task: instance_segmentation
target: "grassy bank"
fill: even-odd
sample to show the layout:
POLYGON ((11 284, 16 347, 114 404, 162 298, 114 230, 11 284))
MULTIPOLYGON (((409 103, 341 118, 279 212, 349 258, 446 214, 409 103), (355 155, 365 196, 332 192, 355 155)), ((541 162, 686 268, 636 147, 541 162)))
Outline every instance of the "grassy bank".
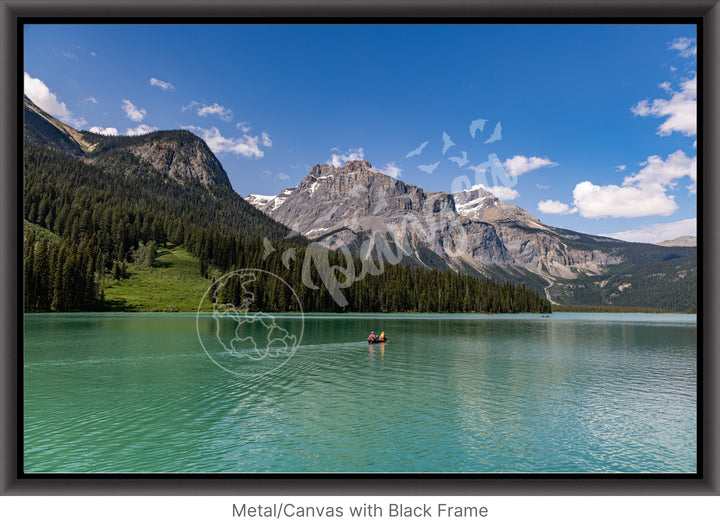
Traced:
MULTIPOLYGON (((199 259, 193 256, 180 246, 169 245, 159 249, 152 268, 138 268, 132 263, 127 266, 127 279, 118 280, 107 280, 103 282, 106 310, 113 311, 173 311, 184 312, 197 311, 199 303, 212 282, 200 275, 199 259)), ((212 310, 209 305, 205 310, 212 310)))

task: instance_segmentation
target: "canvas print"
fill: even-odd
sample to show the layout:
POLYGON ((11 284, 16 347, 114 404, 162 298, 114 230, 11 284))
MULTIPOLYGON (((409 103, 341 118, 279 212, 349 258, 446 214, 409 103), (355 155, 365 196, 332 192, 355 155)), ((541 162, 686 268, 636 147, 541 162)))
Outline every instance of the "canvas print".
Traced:
POLYGON ((22 29, 23 254, 22 465, 25 474, 268 473, 657 474, 698 474, 697 224, 698 178, 698 34, 693 24, 166 24, 26 24, 22 29))

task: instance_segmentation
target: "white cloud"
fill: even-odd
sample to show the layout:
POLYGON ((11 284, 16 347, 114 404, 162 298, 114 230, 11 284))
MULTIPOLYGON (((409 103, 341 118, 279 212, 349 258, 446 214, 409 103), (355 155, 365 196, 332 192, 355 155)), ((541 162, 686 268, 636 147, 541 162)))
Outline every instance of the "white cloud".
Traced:
POLYGON ((119 134, 117 129, 113 127, 104 128, 96 126, 89 129, 90 132, 102 135, 109 136, 116 136, 119 134))
POLYGON ((131 136, 137 136, 142 135, 156 131, 157 131, 158 127, 153 127, 143 124, 141 124, 134 128, 128 128, 126 131, 126 135, 131 136))
POLYGON ((637 174, 627 177, 624 181, 624 185, 636 185, 642 188, 651 185, 659 185, 663 187, 674 187, 676 181, 684 177, 689 177, 693 183, 688 187, 693 193, 696 184, 697 174, 697 156, 689 158, 682 150, 678 150, 668 156, 665 160, 658 156, 651 156, 644 162, 640 164, 644 167, 637 174))
POLYGON ((153 77, 151 77, 150 80, 150 84, 151 86, 155 86, 160 88, 163 90, 174 90, 174 86, 171 83, 163 81, 153 77))
POLYGON ((646 100, 641 101, 631 108, 634 115, 644 117, 651 116, 659 118, 667 117, 665 121, 658 127, 657 134, 661 136, 666 136, 676 132, 682 133, 686 136, 692 136, 697 134, 697 74, 693 78, 681 82, 681 91, 669 91, 673 94, 670 100, 656 99, 651 104, 646 100))
POLYGON ((142 121, 146 114, 146 110, 137 108, 130 100, 124 99, 122 101, 122 108, 125 112, 128 118, 133 121, 138 122, 142 121))
POLYGON ((394 161, 386 164, 384 168, 380 169, 379 171, 385 174, 394 178, 399 178, 402 173, 402 169, 396 165, 394 161))
POLYGON ((667 92, 672 92, 672 87, 670 83, 666 81, 659 84, 659 87, 667 92))
POLYGON ((91 96, 85 99, 84 102, 89 103, 97 104, 98 103, 97 99, 91 96))
POLYGON ((262 132, 261 137, 263 146, 267 147, 271 147, 272 145, 272 141, 268 133, 264 132, 262 132))
POLYGON ((684 37, 680 37, 673 40, 673 41, 667 44, 669 49, 678 51, 679 55, 685 58, 697 55, 697 50, 696 39, 684 37))
POLYGON ((239 138, 224 138, 216 126, 206 129, 194 126, 183 126, 183 128, 194 132, 200 136, 206 142, 208 146, 215 154, 230 153, 248 158, 254 157, 256 159, 264 157, 264 153, 259 147, 259 136, 252 137, 246 134, 239 138))
POLYGON ((662 223, 644 226, 627 231, 601 235, 609 237, 632 242, 641 242, 654 243, 677 238, 681 236, 697 236, 697 218, 693 218, 667 223, 662 223))
POLYGON ((538 210, 543 213, 550 214, 565 215, 574 213, 579 210, 576 208, 572 208, 568 205, 562 202, 554 200, 547 200, 538 202, 538 210))
POLYGON ((620 165, 616 166, 616 171, 619 172, 624 171, 626 169, 626 165, 624 164, 622 165, 620 165))
POLYGON ((520 155, 516 155, 508 159, 503 164, 504 168, 510 176, 516 177, 533 170, 543 167, 553 167, 559 164, 546 158, 537 157, 535 156, 527 157, 520 155))
POLYGON ((482 185, 475 185, 472 189, 478 188, 482 188, 486 190, 502 201, 507 201, 515 199, 519 196, 519 192, 516 190, 509 187, 499 186, 487 186, 480 184, 482 185))
MULTIPOLYGON (((342 166, 349 161, 364 160, 364 149, 361 147, 357 148, 352 148, 344 154, 340 153, 332 153, 331 158, 325 163, 338 167, 342 166)), ((336 150, 340 151, 336 148, 330 151, 336 150)))
POLYGON ((74 54, 70 52, 62 52, 62 55, 67 58, 75 61, 79 61, 78 57, 74 54))
POLYGON ((77 128, 82 127, 88 123, 81 117, 74 117, 73 113, 68 110, 65 104, 58 99, 57 95, 51 92, 44 82, 36 78, 32 78, 26 71, 24 74, 24 94, 28 96, 36 105, 46 112, 55 117, 77 128))
POLYGON ((672 214, 678 207, 674 200, 674 196, 667 196, 665 188, 659 185, 644 187, 608 185, 604 186, 595 185, 589 181, 577 184, 573 192, 574 203, 582 217, 589 218, 616 217, 626 217, 630 218, 654 215, 666 216, 672 214))
POLYGON ((210 105, 205 105, 196 101, 192 101, 189 105, 182 107, 182 112, 191 109, 195 109, 198 116, 204 117, 213 115, 216 116, 222 120, 228 122, 232 119, 233 113, 231 109, 227 109, 223 106, 216 102, 210 105))
POLYGON ((277 178, 284 181, 288 180, 291 177, 287 174, 282 172, 278 172, 280 173, 277 173, 277 178))
POLYGON ((242 131, 244 133, 248 133, 251 129, 249 123, 242 121, 244 122, 237 122, 236 127, 242 131))
POLYGON ((213 115, 218 116, 221 120, 228 121, 232 120, 232 110, 224 108, 225 107, 216 103, 212 103, 214 104, 200 106, 197 111, 198 116, 204 116, 213 115))
POLYGON ((622 185, 595 185, 588 181, 577 184, 573 192, 574 203, 583 217, 590 218, 615 217, 638 217, 654 215, 667 216, 675 212, 678 208, 673 196, 667 194, 668 189, 674 188, 679 180, 686 177, 690 178, 691 184, 687 187, 691 194, 696 192, 697 164, 697 157, 690 158, 680 149, 663 159, 658 156, 651 156, 641 164, 642 168, 639 172, 625 178, 622 185))

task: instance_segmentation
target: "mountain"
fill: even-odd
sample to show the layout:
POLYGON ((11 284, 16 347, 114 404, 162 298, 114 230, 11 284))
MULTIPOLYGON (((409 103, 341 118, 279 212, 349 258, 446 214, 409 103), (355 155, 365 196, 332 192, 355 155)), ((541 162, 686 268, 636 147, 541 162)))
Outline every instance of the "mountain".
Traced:
MULTIPOLYGON (((26 143, 52 148, 66 155, 101 166, 118 153, 134 156, 136 164, 149 164, 158 172, 166 175, 181 183, 187 181, 196 181, 206 185, 217 185, 222 187, 231 188, 229 179, 221 164, 202 139, 187 130, 162 131, 136 136, 117 136, 101 135, 88 132, 81 132, 54 118, 35 105, 28 97, 24 95, 24 139, 26 143)), ((125 163, 129 162, 125 156, 125 163)))
POLYGON ((696 250, 688 247, 664 247, 626 242, 610 238, 584 234, 549 226, 519 207, 501 201, 487 190, 480 188, 453 193, 429 192, 376 171, 367 161, 351 161, 340 167, 324 164, 315 165, 306 177, 295 187, 288 188, 275 196, 249 195, 247 201, 272 217, 313 240, 334 249, 346 248, 356 254, 475 274, 487 277, 522 282, 531 287, 544 290, 548 298, 559 303, 578 303, 589 299, 595 304, 612 304, 621 300, 627 305, 651 300, 646 291, 668 292, 673 285, 667 279, 657 286, 645 286, 640 292, 635 288, 618 289, 623 283, 613 283, 609 279, 620 272, 625 276, 642 269, 644 275, 669 274, 668 266, 682 258, 683 293, 660 298, 666 302, 672 300, 694 301, 696 288, 696 250), (593 279, 593 297, 586 297, 583 291, 588 279, 593 279))
POLYGON ((682 236, 671 240, 667 240, 655 243, 655 245, 667 247, 675 247, 679 246, 684 247, 697 247, 697 238, 694 236, 682 236))
MULTIPOLYGON (((190 225, 221 230, 228 230, 278 240, 288 235, 289 229, 251 206, 234 191, 227 175, 220 162, 201 138, 186 130, 160 131, 138 136, 106 136, 77 130, 44 112, 25 96, 23 133, 26 149, 46 164, 61 165, 60 157, 65 156, 72 159, 77 172, 85 172, 82 165, 104 172, 105 176, 92 185, 108 189, 113 182, 116 195, 124 195, 127 205, 146 205, 150 208, 166 210, 190 225), (46 154, 41 151, 49 148, 56 154, 46 154)), ((26 181, 26 190, 33 183, 31 179, 26 181)), ((30 207, 33 201, 26 201, 26 207, 30 207)))
POLYGON ((34 104, 28 97, 24 95, 24 139, 26 143, 50 147, 72 157, 81 158, 88 152, 92 152, 93 146, 85 140, 80 132, 49 115, 34 104))

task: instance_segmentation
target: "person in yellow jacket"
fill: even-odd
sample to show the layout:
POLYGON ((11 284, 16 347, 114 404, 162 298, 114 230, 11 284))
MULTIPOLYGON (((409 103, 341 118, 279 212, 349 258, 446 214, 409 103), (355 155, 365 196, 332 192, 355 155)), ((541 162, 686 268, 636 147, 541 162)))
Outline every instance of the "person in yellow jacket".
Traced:
POLYGON ((384 331, 382 332, 381 332, 380 336, 380 340, 385 340, 385 335, 384 331))

